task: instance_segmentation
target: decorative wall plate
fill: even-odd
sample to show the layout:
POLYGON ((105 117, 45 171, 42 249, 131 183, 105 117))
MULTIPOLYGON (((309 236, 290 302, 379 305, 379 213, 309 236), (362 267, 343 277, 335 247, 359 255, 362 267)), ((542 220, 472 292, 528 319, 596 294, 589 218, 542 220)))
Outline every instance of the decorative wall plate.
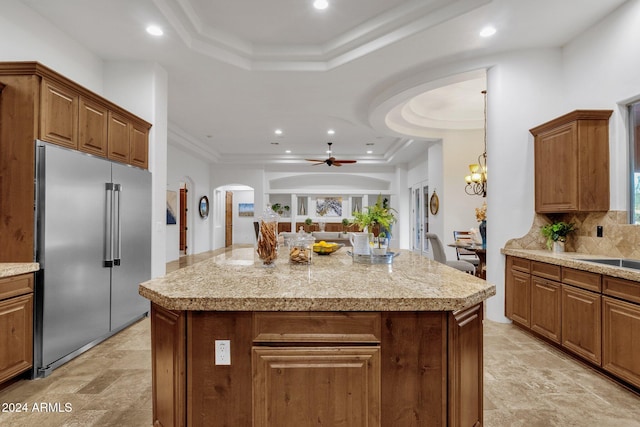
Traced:
POLYGON ((432 196, 431 194, 430 203, 430 211, 432 215, 436 215, 439 210, 439 200, 438 195, 437 195, 435 190, 434 189, 432 196))
POLYGON ((207 218, 209 213, 209 201, 207 196, 203 196, 200 198, 199 205, 199 215, 203 218, 207 218))

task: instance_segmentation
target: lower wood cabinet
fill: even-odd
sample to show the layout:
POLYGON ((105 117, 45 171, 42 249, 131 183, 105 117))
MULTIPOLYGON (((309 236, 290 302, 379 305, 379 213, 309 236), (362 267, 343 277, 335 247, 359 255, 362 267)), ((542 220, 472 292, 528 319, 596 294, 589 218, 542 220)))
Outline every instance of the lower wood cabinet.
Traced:
POLYGON ((33 361, 33 274, 26 274, 7 278, 0 279, 0 383, 31 369, 33 361))
POLYGON ((506 313, 506 317, 523 326, 529 328, 531 323, 531 276, 529 273, 507 268, 505 285, 506 305, 505 303, 506 313))
POLYGON ((507 256, 505 276, 505 315, 515 323, 559 345, 564 349, 610 374, 614 377, 640 389, 640 283, 634 281, 546 263, 507 256))
POLYGON ((640 386, 640 306, 604 296, 602 300, 603 314, 603 330, 602 339, 603 355, 602 368, 639 388, 640 386))
POLYGON ((530 326, 532 330, 549 339, 560 344, 561 336, 561 284, 556 282, 532 276, 531 281, 531 319, 530 326))
POLYGON ((596 293, 569 286, 562 285, 562 345, 574 353, 598 365, 601 363, 601 296, 596 293))

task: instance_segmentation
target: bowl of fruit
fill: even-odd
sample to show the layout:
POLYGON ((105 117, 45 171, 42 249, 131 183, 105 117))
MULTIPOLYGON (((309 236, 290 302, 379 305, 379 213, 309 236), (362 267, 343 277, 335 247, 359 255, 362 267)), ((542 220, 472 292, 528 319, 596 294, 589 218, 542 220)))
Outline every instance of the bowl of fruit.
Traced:
POLYGON ((316 254, 321 255, 329 255, 345 245, 344 244, 324 241, 321 241, 313 244, 313 250, 316 254))

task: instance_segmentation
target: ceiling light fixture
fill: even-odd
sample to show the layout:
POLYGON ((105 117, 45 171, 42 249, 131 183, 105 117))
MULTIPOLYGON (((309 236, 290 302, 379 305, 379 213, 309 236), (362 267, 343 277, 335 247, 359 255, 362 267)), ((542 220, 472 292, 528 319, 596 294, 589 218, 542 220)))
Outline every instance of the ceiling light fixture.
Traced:
POLYGON ((285 153, 290 154, 291 152, 291 150, 285 150, 285 153))
POLYGON ((366 152, 367 154, 371 154, 374 152, 371 150, 367 150, 366 152))
POLYGON ((162 36, 163 34, 163 32, 162 28, 156 25, 149 25, 146 29, 146 30, 150 35, 157 36, 162 36))
POLYGON ((313 3, 314 8, 315 8, 319 10, 323 10, 327 8, 329 4, 327 0, 315 0, 313 3))
POLYGON ((481 37, 489 37, 495 34, 497 30, 496 29, 495 27, 491 26, 486 26, 479 33, 481 37))
POLYGON ((336 132, 332 129, 329 129, 327 132, 328 135, 334 135, 335 133, 336 132))
POLYGON ((280 129, 276 129, 274 133, 277 135, 282 135, 283 133, 284 132, 280 129))
POLYGON ((487 143, 486 137, 487 121, 487 93, 485 89, 482 93, 484 97, 484 151, 478 158, 478 163, 469 165, 470 174, 465 177, 466 186, 465 187, 465 192, 469 195, 480 195, 486 198, 487 188, 487 149, 486 151, 487 143))

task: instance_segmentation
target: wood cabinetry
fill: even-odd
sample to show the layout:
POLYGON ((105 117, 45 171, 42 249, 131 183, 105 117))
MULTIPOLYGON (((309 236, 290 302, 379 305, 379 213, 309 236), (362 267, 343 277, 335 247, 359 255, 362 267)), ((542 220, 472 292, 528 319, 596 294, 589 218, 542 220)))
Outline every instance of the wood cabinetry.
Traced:
POLYGON ((535 138, 534 148, 535 164, 535 208, 538 213, 605 211, 609 210, 609 162, 608 123, 612 110, 577 110, 529 130, 535 138))
POLYGON ((599 369, 640 389, 640 301, 640 283, 634 281, 546 263, 507 256, 506 272, 505 313, 515 323, 555 343, 570 353, 584 359, 599 369), (528 283, 530 287, 530 325, 525 322, 526 307, 522 304, 528 283))
POLYGON ((0 344, 0 383, 5 381, 31 368, 33 360, 33 274, 26 274, 12 277, 0 279, 0 344))
POLYGON ((124 155, 116 160, 147 169, 149 123, 48 68, 36 62, 1 62, 0 67, 0 120, 0 147, 0 222, 0 262, 32 262, 34 252, 34 214, 33 210, 34 192, 34 160, 35 140, 39 139, 99 156, 108 157, 109 144, 116 144, 115 151, 124 155), (126 131, 109 136, 109 114, 117 115, 126 125, 126 131))
POLYGON ((482 426, 482 304, 451 313, 443 312, 210 312, 198 311, 172 312, 154 304, 152 308, 152 326, 154 426, 232 426, 236 427, 267 426, 290 427, 313 425, 378 426, 482 426), (214 364, 215 340, 230 340, 230 365, 214 364))

